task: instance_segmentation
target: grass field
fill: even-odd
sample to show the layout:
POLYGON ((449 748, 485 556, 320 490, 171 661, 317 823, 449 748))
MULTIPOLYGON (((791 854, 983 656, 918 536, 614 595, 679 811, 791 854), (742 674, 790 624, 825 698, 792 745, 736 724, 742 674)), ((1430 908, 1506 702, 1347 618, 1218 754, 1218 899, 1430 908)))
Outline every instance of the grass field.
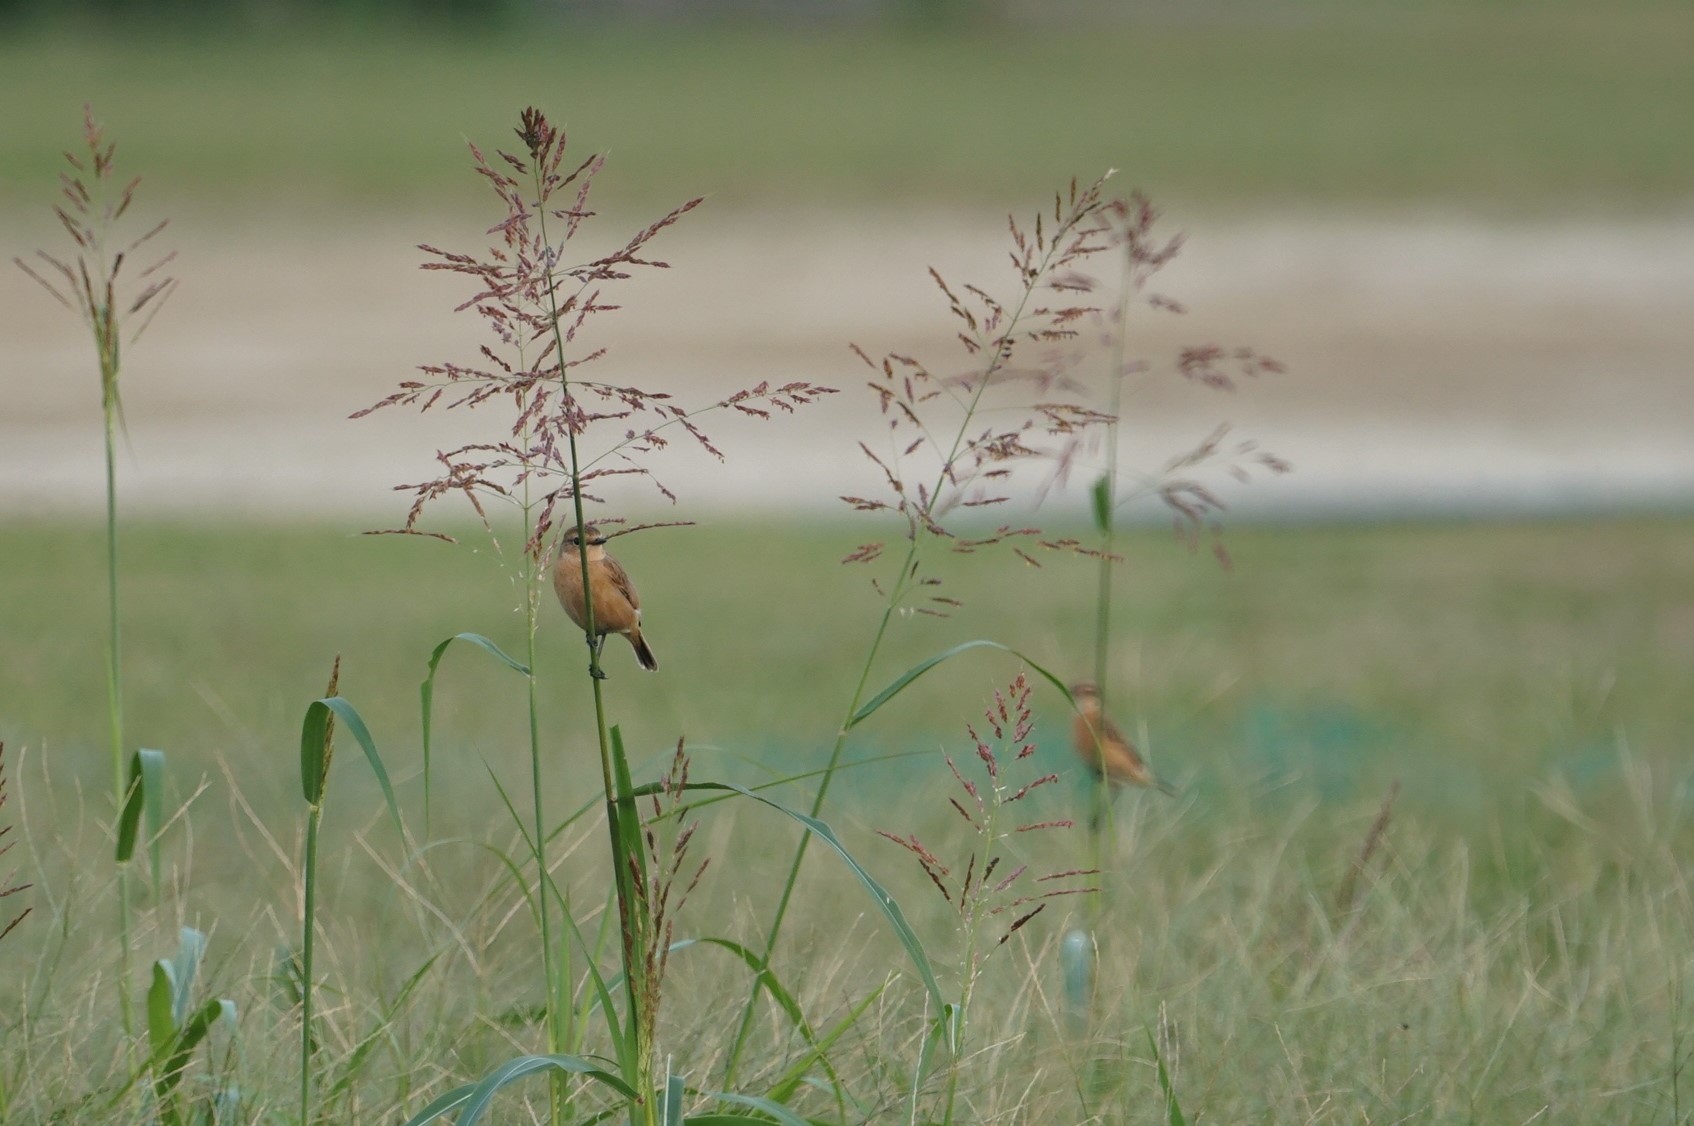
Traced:
POLYGON ((719 203, 852 202, 901 198, 976 205, 1047 196, 1057 178, 1121 168, 1127 183, 1190 207, 1445 206, 1508 214, 1686 207, 1694 177, 1694 71, 1685 64, 1694 15, 1686 4, 1299 4, 1153 8, 1119 27, 1011 26, 927 37, 851 28, 809 33, 715 26, 569 25, 455 38, 392 28, 196 39, 143 28, 16 32, 0 44, 0 103, 31 108, 0 134, 0 206, 35 205, 87 100, 123 137, 127 166, 146 170, 156 199, 197 198, 234 209, 319 204, 367 211, 478 200, 458 139, 503 136, 516 106, 538 103, 573 130, 573 144, 616 150, 608 196, 642 207, 706 193, 719 203))
MULTIPOLYGON (((1688 1111, 1690 851, 1694 522, 1663 519, 1547 524, 1237 529, 1228 575, 1152 532, 1130 538, 1122 597, 1117 709, 1183 795, 1129 794, 1119 806, 1121 846, 1097 935, 1101 977, 1096 1041, 1085 1051, 1063 1032, 1055 912, 1024 929, 989 975, 964 1089, 971 1121, 1165 1121, 1143 1026, 1156 1030, 1190 1121, 1685 1122, 1688 1111), (1390 780, 1405 784, 1353 912, 1335 901, 1390 780)), ((167 749, 173 785, 163 888, 137 895, 142 951, 167 957, 179 922, 211 933, 207 988, 240 1004, 240 1034, 208 1066, 240 1084, 246 1122, 288 1118, 290 1015, 271 979, 273 951, 298 928, 298 718, 341 652, 343 692, 369 719, 410 820, 419 816, 417 688, 430 647, 460 629, 517 644, 511 586, 494 558, 465 546, 353 536, 356 529, 138 526, 124 533, 128 728, 137 743, 167 749)), ((472 656, 448 656, 439 693, 435 838, 447 842, 405 868, 369 776, 350 760, 326 817, 324 1060, 343 1065, 369 1028, 386 1030, 341 1120, 377 1122, 532 1042, 533 942, 481 841, 511 848, 517 838, 484 771, 524 789, 521 679, 472 656), (403 1012, 383 1018, 403 979, 441 951, 403 1012)), ((102 773, 101 556, 96 528, 15 524, 0 530, 0 682, 20 844, 7 860, 36 885, 35 914, 7 940, 1 999, 6 1121, 90 1121, 114 1078, 110 951, 96 939, 109 908, 102 773)), ((836 565, 858 528, 722 525, 647 533, 619 551, 642 585, 661 673, 642 674, 624 649, 610 653, 612 706, 647 777, 680 733, 697 748, 697 775, 757 780, 800 771, 822 758, 875 612, 861 572, 836 565)), ((851 772, 827 816, 902 901, 936 956, 950 948, 950 914, 905 855, 870 834, 878 827, 950 840, 941 750, 969 754, 963 730, 1018 662, 981 653, 943 666, 859 731, 848 757, 906 756, 851 772)), ((903 619, 876 680, 970 636, 1002 639, 1067 676, 1087 627, 1088 567, 1059 559, 1038 570, 965 558, 949 585, 967 604, 953 620, 903 619)), ((822 1028, 899 969, 898 949, 831 877, 802 883, 801 931, 777 966, 822 1028)), ((749 935, 790 836, 756 813, 715 807, 703 817, 712 868, 678 932, 749 935)), ((859 1121, 894 1120, 922 1024, 911 987, 896 981, 835 1055, 859 1121)), ((745 986, 713 954, 679 954, 667 995, 662 1046, 691 1077, 711 1074, 745 986)), ((541 655, 558 809, 588 803, 599 785, 592 747, 565 733, 580 699, 580 646, 550 612, 541 655)), ((566 831, 561 873, 589 927, 603 902, 602 831, 582 822, 566 831)), ((1037 693, 1039 761, 1066 773, 1052 809, 1076 810, 1080 794, 1056 698, 1037 693)), ((800 1047, 768 1022, 744 1089, 774 1081, 800 1047)))
MULTIPOLYGON (((0 728, 6 780, 0 859, 0 1123, 392 1123, 532 1052, 584 1078, 515 1082, 484 1121, 719 1126, 873 1123, 1694 1122, 1694 897, 1686 862, 1694 852, 1694 517, 1231 527, 1229 572, 1156 530, 1122 532, 1107 699, 1176 794, 1129 790, 1104 834, 1085 829, 1091 788, 1071 749, 1064 683, 1092 675, 1096 561, 924 554, 960 608, 936 618, 917 565, 844 566, 868 522, 723 516, 615 541, 641 588, 656 674, 612 638, 604 690, 585 677, 582 637, 547 595, 531 603, 516 546, 368 536, 328 503, 315 523, 119 519, 123 723, 108 713, 106 525, 75 520, 0 519, 0 728), (767 789, 700 803, 688 867, 675 818, 606 820, 622 752, 608 751, 601 701, 626 739, 635 782, 655 780, 685 738, 694 778, 767 789), (968 731, 1022 670, 1036 673, 1031 756, 979 754, 968 731), (420 684, 435 646, 468 630, 533 663, 528 677, 463 644, 447 652, 434 685, 432 790, 426 807, 420 684), (301 724, 339 657, 338 692, 367 724, 387 774, 368 768, 357 715, 339 711, 328 795, 313 782, 328 736, 301 724), (807 808, 834 746, 846 753, 800 880, 784 886, 800 823, 758 800, 807 808), (139 746, 167 755, 139 792, 140 848, 119 867, 123 757, 139 746), (1016 648, 963 651, 843 726, 845 714, 927 658, 983 637, 1016 648), (984 793, 1030 799, 985 836, 966 832, 957 815, 984 793), (792 903, 759 1006, 745 1009, 763 942, 792 903), (1100 886, 1027 915, 1038 876, 1100 886), (643 961, 677 940, 667 974, 643 961), (887 619, 872 572, 897 590, 887 619)), ((505 137, 516 107, 538 101, 618 156, 602 186, 621 208, 709 193, 740 204, 997 206, 1109 165, 1184 207, 1442 208, 1515 214, 1686 209, 1694 168, 1686 6, 1311 5, 1162 9, 1123 27, 1048 32, 1010 26, 955 37, 598 25, 459 39, 382 29, 259 39, 34 30, 0 43, 0 97, 32 108, 0 136, 0 217, 39 206, 85 99, 93 100, 166 211, 331 215, 330 232, 384 209, 453 210, 478 198, 456 136, 505 137)), ((924 522, 971 510, 962 476, 1024 453, 1018 414, 949 377, 889 370, 887 395, 918 427, 887 485, 924 522), (953 442, 914 415, 930 401, 963 413, 953 442)), ((991 299, 968 324, 996 394, 1046 374, 1074 310, 1034 308, 1068 278, 1078 213, 1025 279, 1009 323, 991 299)), ((625 477, 583 478, 571 417, 554 406, 496 425, 523 464, 623 504, 625 477)), ((483 315, 562 334, 551 255, 517 254, 478 276, 517 279, 483 315)), ((634 457, 658 414, 629 390, 608 399, 593 441, 634 457)), ((581 386, 562 369, 498 394, 480 416, 581 386)), ((208 316, 194 330, 229 337, 232 375, 264 346, 208 316)), ((1101 482, 1179 488, 1185 462, 1149 479, 1119 472, 1113 454, 1101 482)), ((345 321, 289 324, 295 333, 356 333, 365 304, 354 294, 345 321)), ((223 425, 231 435, 272 424, 269 394, 223 425)), ((616 257, 576 269, 585 294, 633 261, 616 257)), ((128 474, 107 396, 107 466, 128 474)), ((542 163, 554 140, 531 118, 525 143, 542 163)), ((539 362, 522 332, 505 337, 521 370, 539 362)), ((783 472, 776 446, 742 455, 765 473, 783 472)), ((501 479, 527 504, 536 479, 501 479)))

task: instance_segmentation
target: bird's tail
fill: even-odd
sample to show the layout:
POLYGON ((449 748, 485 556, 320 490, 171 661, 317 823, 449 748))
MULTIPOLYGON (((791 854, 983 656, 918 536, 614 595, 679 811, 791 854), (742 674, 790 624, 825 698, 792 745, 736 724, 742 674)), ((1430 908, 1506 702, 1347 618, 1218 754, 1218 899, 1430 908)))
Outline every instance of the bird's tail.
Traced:
POLYGON ((632 630, 628 636, 636 656, 641 667, 649 671, 657 671, 658 665, 656 657, 642 635, 639 630, 632 630))

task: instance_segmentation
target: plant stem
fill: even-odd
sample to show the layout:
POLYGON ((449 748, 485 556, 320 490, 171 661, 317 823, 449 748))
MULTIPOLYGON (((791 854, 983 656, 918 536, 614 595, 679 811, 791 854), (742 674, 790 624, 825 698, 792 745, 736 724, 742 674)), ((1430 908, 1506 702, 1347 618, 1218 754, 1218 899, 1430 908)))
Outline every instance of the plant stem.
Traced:
MULTIPOLYGON (((619 908, 624 978, 628 1010, 624 1058, 625 1078, 642 1096, 630 1108, 631 1123, 656 1123, 659 1100, 654 1097, 652 1078, 652 1038, 655 1021, 650 1005, 643 958, 646 925, 645 905, 641 903, 632 874, 644 864, 642 856, 629 853, 620 830, 619 790, 615 780, 603 690, 603 678, 587 552, 586 519, 581 486, 581 466, 575 425, 566 425, 572 502, 578 541, 577 551, 584 601, 584 634, 590 650, 590 674, 614 876, 619 908)), ((546 293, 563 406, 568 410, 570 386, 555 286, 550 266, 546 293)), ((557 1035, 557 1014, 549 967, 549 1035, 557 1035)), ((555 1072, 555 1126, 559 1123, 564 1075, 555 1072)), ((547 209, 542 201, 537 208, 542 243, 549 246, 546 230, 547 209)), ((538 796, 536 830, 539 850, 542 831, 538 796)), ((543 195, 540 166, 535 168, 538 199, 543 195)), ((534 599, 531 595, 531 647, 534 652, 534 599)), ((532 671, 532 726, 534 722, 534 680, 532 671)))
MULTIPOLYGON (((118 370, 115 325, 101 317, 96 321, 96 340, 100 354, 103 394, 108 600, 108 713, 111 743, 111 763, 114 786, 115 812, 121 813, 128 795, 124 769, 121 681, 121 644, 119 607, 115 438, 117 406, 116 393, 118 370)), ((119 864, 116 883, 120 950, 120 1010, 127 1052, 132 1052, 135 1027, 132 993, 131 936, 128 865, 119 864)))
MULTIPOLYGON (((547 1041, 549 1054, 557 1054, 563 1049, 558 1008, 548 894, 549 870, 547 859, 536 663, 537 607, 537 561, 527 551, 525 555, 526 653, 528 669, 527 700, 531 762, 534 846, 537 869, 536 895, 546 993, 547 1041)), ((564 1077, 556 1072, 550 1083, 550 1120, 554 1126, 563 1126, 564 1077)), ((527 541, 530 505, 529 484, 526 479, 524 490, 524 529, 527 541)))
POLYGON ((304 913, 301 982, 302 1008, 300 1100, 300 1126, 310 1126, 311 1083, 313 1050, 312 1024, 315 939, 316 873, 318 839, 322 808, 320 802, 311 806, 308 821, 304 867, 304 913))
MULTIPOLYGON (((949 450, 938 472, 923 521, 913 521, 908 550, 891 588, 876 631, 869 646, 850 702, 840 725, 810 809, 810 815, 818 818, 845 747, 854 717, 862 703, 869 678, 894 613, 907 594, 929 520, 950 478, 950 470, 962 447, 983 394, 1010 357, 1012 334, 1059 245, 1057 236, 1037 272, 1027 281, 1002 334, 993 341, 992 358, 969 398, 949 450)), ((725 1067, 723 1086, 731 1089, 750 1029, 754 1011, 810 842, 810 834, 802 834, 767 931, 758 967, 725 1067)))
MULTIPOLYGON (((1114 552, 1118 497, 1120 421, 1130 302, 1134 285, 1134 264, 1126 252, 1124 277, 1115 314, 1116 324, 1108 374, 1108 420, 1106 424, 1106 469, 1100 485, 1104 494, 1096 609, 1094 682, 1099 693, 1102 716, 1109 714, 1111 615, 1116 559, 1114 552)), ((1090 866, 1103 871, 1105 859, 1116 838, 1111 785, 1102 768, 1096 784, 1090 866)), ((1100 880, 1101 890, 1091 897, 1096 924, 1105 908, 1109 880, 1100 880)))

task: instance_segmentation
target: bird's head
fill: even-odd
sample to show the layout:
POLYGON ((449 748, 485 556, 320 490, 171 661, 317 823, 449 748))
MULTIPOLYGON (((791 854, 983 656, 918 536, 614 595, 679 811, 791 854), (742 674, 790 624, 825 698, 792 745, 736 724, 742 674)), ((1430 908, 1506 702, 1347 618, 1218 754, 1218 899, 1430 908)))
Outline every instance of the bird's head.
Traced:
POLYGON ((1090 703, 1098 703, 1100 699, 1099 687, 1092 681, 1081 681, 1071 685, 1070 692, 1074 700, 1080 705, 1086 705, 1090 703))
POLYGON ((595 526, 590 524, 582 527, 579 539, 579 529, 573 525, 568 527, 561 542, 564 548, 572 550, 578 549, 583 541, 592 546, 600 546, 606 542, 606 538, 595 526))

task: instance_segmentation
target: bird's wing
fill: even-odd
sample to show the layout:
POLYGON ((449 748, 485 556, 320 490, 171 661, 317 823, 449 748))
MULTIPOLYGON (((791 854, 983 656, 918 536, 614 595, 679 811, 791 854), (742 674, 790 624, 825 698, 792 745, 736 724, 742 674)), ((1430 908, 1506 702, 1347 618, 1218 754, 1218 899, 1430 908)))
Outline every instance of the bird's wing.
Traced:
POLYGON ((1133 761, 1140 763, 1140 756, 1133 744, 1124 735, 1120 728, 1109 718, 1101 717, 1100 722, 1100 735, 1102 743, 1109 745, 1116 745, 1124 749, 1133 761))
POLYGON ((639 609, 640 604, 638 595, 631 579, 619 562, 608 554, 603 559, 606 569, 607 577, 620 594, 624 596, 632 608, 639 609))

